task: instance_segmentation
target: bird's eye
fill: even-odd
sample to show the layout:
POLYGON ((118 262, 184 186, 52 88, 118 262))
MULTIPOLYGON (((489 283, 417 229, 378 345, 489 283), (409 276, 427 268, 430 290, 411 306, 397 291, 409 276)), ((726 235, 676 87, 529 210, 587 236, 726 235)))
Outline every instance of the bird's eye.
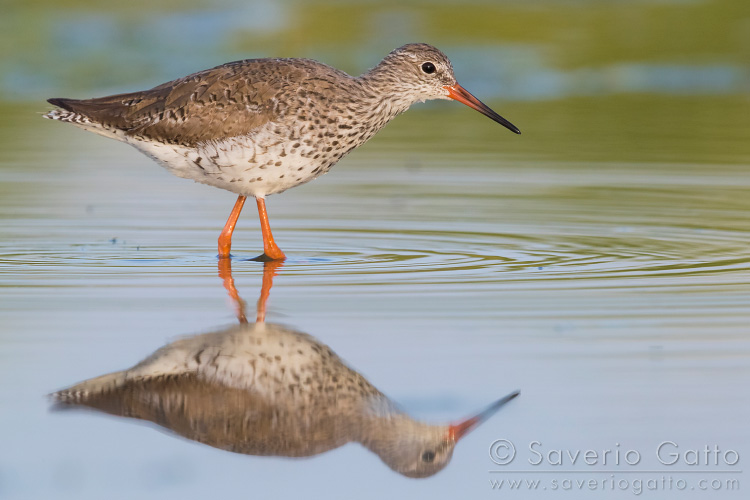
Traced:
POLYGON ((425 451, 422 455, 422 461, 425 462, 430 463, 434 461, 436 455, 434 451, 425 451))
POLYGON ((435 72, 437 70, 436 69, 435 65, 431 62, 426 62, 422 64, 421 68, 423 72, 427 74, 431 74, 435 72))

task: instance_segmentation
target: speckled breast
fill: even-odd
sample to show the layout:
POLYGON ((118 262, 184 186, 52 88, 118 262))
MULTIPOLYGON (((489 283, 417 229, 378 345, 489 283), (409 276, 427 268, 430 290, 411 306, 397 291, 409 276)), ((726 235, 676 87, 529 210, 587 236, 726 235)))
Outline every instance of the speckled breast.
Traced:
POLYGON ((274 123, 268 123, 250 135, 200 143, 193 147, 144 141, 133 136, 126 141, 157 161, 175 175, 244 195, 259 197, 282 192, 288 189, 310 181, 325 173, 347 153, 371 136, 359 130, 352 133, 349 126, 340 127, 336 120, 329 120, 325 127, 311 123, 300 122, 291 126, 282 127, 274 123))

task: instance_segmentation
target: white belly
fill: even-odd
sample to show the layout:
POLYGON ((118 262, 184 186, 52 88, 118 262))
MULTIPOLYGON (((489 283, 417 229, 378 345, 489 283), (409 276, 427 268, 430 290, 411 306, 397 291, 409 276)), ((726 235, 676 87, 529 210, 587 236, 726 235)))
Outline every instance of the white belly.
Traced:
POLYGON ((174 175, 227 190, 241 195, 259 197, 282 192, 288 189, 307 182, 326 172, 338 160, 330 154, 320 155, 314 147, 295 140, 284 140, 267 130, 262 130, 248 137, 237 137, 190 147, 152 142, 135 137, 124 137, 120 138, 154 159, 174 175))

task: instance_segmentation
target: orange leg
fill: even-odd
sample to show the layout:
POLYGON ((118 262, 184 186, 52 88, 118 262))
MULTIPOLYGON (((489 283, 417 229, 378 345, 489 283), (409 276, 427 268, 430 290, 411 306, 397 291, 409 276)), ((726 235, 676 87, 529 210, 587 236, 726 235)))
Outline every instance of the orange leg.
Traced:
POLYGON ((237 317, 240 323, 247 323, 245 311, 246 305, 239 295, 234 283, 231 266, 231 259, 223 258, 218 260, 218 270, 219 277, 223 280, 223 284, 234 304, 237 312, 237 317))
POLYGON ((269 223, 265 206, 265 202, 264 198, 256 198, 256 199, 260 220, 264 246, 264 253, 260 258, 260 260, 284 260, 286 257, 279 247, 275 244, 269 223))
POLYGON ((270 294, 271 289, 273 285, 273 277, 277 275, 277 271, 283 266, 283 261, 280 261, 268 261, 264 263, 264 267, 261 290, 257 305, 257 311, 256 322, 261 323, 265 321, 266 309, 266 303, 270 294))
POLYGON ((221 259, 230 257, 231 242, 232 235, 246 198, 245 196, 239 196, 229 217, 222 231, 218 240, 218 246, 219 258, 221 259))

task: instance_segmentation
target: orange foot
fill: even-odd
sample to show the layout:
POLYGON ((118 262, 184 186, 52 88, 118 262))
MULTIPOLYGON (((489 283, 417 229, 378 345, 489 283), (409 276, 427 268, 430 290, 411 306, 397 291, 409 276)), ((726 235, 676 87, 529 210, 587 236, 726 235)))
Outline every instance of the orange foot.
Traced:
POLYGON ((270 261, 282 261, 286 259, 286 256, 276 244, 273 237, 267 215, 264 198, 256 198, 264 244, 264 253, 260 256, 253 259, 265 262, 270 261))

